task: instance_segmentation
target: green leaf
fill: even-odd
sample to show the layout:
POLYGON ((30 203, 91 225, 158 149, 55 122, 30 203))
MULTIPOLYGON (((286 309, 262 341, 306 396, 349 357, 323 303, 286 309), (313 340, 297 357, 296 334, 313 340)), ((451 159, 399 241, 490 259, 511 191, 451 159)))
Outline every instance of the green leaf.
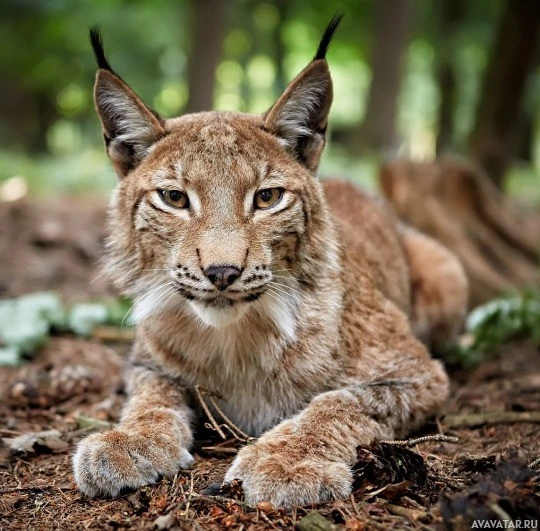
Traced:
POLYGON ((40 292, 22 296, 14 300, 18 310, 22 315, 34 314, 41 317, 54 327, 60 329, 64 328, 66 324, 66 314, 63 303, 59 295, 53 292, 40 292))
POLYGON ((85 336, 91 335, 93 329, 96 325, 108 323, 110 315, 107 306, 103 303, 81 303, 73 306, 70 310, 68 320, 69 327, 76 335, 85 336))
POLYGON ((21 364, 22 360, 22 352, 18 348, 14 347, 4 347, 0 349, 0 366, 17 366, 21 364))

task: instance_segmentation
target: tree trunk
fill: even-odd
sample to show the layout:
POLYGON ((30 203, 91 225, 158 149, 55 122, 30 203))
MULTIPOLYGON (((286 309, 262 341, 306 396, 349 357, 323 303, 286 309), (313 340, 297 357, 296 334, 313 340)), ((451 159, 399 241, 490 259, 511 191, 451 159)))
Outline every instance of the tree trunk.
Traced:
POLYGON ((282 30, 283 23, 288 20, 288 0, 274 0, 275 7, 278 9, 280 22, 275 29, 275 42, 273 52, 273 56, 276 68, 276 83, 275 81, 277 96, 278 98, 284 91, 290 80, 288 80, 285 72, 284 65, 286 54, 285 44, 283 39, 282 30))
POLYGON ((438 133, 436 143, 436 155, 454 150, 454 136, 453 117, 456 104, 456 81, 454 68, 452 62, 452 56, 454 49, 454 43, 457 26, 463 18, 463 4, 461 0, 443 0, 441 4, 441 20, 440 29, 441 35, 440 60, 437 73, 437 79, 440 96, 440 101, 438 125, 438 133))
POLYGON ((469 141, 470 154, 472 159, 483 168, 499 189, 501 187, 505 173, 515 152, 522 100, 525 90, 527 76, 533 67, 540 31, 540 3, 536 0, 521 0, 517 1, 507 0, 501 19, 484 80, 475 126, 469 141))
POLYGON ((397 147, 396 119, 397 115, 397 102, 402 74, 403 57, 408 43, 411 18, 411 8, 412 4, 410 0, 387 0, 377 4, 377 14, 372 56, 372 79, 367 100, 367 112, 363 123, 360 128, 360 144, 367 148, 380 149, 397 147))
POLYGON ((187 113, 211 110, 213 106, 213 100, 215 84, 215 73, 220 57, 225 24, 226 8, 227 4, 226 0, 197 0, 192 3, 193 16, 191 38, 191 49, 188 70, 188 86, 189 94, 186 109, 187 113))
POLYGON ((475 306, 505 292, 539 284, 539 260, 540 244, 537 236, 540 232, 540 217, 533 214, 525 216, 499 191, 485 174, 471 165, 453 160, 445 160, 426 164, 403 161, 392 162, 383 167, 380 174, 380 184, 383 192, 401 219, 444 244, 458 256, 464 267, 469 280, 471 306, 475 306))

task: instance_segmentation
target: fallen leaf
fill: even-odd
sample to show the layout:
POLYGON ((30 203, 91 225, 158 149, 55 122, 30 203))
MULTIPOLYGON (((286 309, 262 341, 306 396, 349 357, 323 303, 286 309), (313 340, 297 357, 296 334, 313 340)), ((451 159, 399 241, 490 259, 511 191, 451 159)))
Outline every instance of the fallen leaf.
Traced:
POLYGON ((298 522, 296 526, 299 531, 333 531, 337 529, 337 526, 316 511, 312 511, 298 522))
POLYGON ((407 492, 411 485, 410 481, 405 480, 399 483, 393 484, 388 484, 372 492, 366 492, 366 496, 372 498, 375 496, 382 496, 386 498, 392 499, 400 496, 407 492))
POLYGON ((345 531, 364 531, 366 528, 366 524, 363 522, 359 520, 350 518, 345 521, 344 527, 345 531))
POLYGON ((176 516, 172 512, 168 514, 160 516, 154 520, 153 524, 157 529, 162 530, 169 529, 176 524, 176 516))
POLYGON ((224 511, 220 508, 219 507, 214 505, 215 506, 212 506, 209 513, 211 517, 216 518, 221 516, 224 515, 224 511))
POLYGON ((164 510, 168 505, 168 498, 166 495, 162 495, 154 499, 153 497, 151 500, 151 504, 153 508, 154 509, 158 512, 160 512, 164 510))
POLYGON ((32 453, 37 452, 40 447, 49 449, 50 450, 62 450, 68 447, 68 443, 64 441, 60 438, 62 434, 57 430, 49 430, 47 431, 26 433, 17 437, 3 440, 8 446, 13 453, 32 453))
POLYGON ((221 525, 227 528, 229 528, 236 524, 236 519, 234 515, 227 515, 221 519, 221 525))
POLYGON ((275 511, 276 509, 272 503, 262 501, 264 502, 259 502, 256 506, 257 509, 264 513, 271 513, 275 511))
POLYGON ((78 429, 89 431, 105 430, 110 429, 114 426, 112 423, 87 416, 83 415, 77 415, 75 419, 78 429))

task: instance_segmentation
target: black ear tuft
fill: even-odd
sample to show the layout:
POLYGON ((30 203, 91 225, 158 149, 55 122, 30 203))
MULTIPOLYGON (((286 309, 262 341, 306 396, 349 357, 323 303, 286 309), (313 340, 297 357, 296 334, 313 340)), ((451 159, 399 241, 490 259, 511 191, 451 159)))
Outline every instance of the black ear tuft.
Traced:
POLYGON ((98 26, 94 26, 89 29, 89 34, 91 45, 93 49, 94 55, 99 68, 112 72, 113 71, 105 55, 101 34, 98 26))
POLYGON ((338 26, 340 22, 344 15, 344 13, 342 12, 334 16, 328 25, 323 35, 316 53, 314 60, 325 59, 326 54, 331 41, 338 26))

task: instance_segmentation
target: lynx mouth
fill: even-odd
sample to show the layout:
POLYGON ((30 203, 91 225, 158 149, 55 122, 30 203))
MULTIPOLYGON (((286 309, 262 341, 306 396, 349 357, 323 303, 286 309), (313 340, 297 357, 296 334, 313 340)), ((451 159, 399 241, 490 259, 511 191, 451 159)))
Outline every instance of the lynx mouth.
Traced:
POLYGON ((177 288, 180 294, 184 296, 189 302, 196 302, 201 305, 217 309, 224 309, 245 303, 253 302, 259 299, 266 291, 266 286, 261 286, 254 289, 245 290, 237 289, 220 292, 210 289, 204 289, 194 288, 190 286, 182 285, 177 284, 177 288))

